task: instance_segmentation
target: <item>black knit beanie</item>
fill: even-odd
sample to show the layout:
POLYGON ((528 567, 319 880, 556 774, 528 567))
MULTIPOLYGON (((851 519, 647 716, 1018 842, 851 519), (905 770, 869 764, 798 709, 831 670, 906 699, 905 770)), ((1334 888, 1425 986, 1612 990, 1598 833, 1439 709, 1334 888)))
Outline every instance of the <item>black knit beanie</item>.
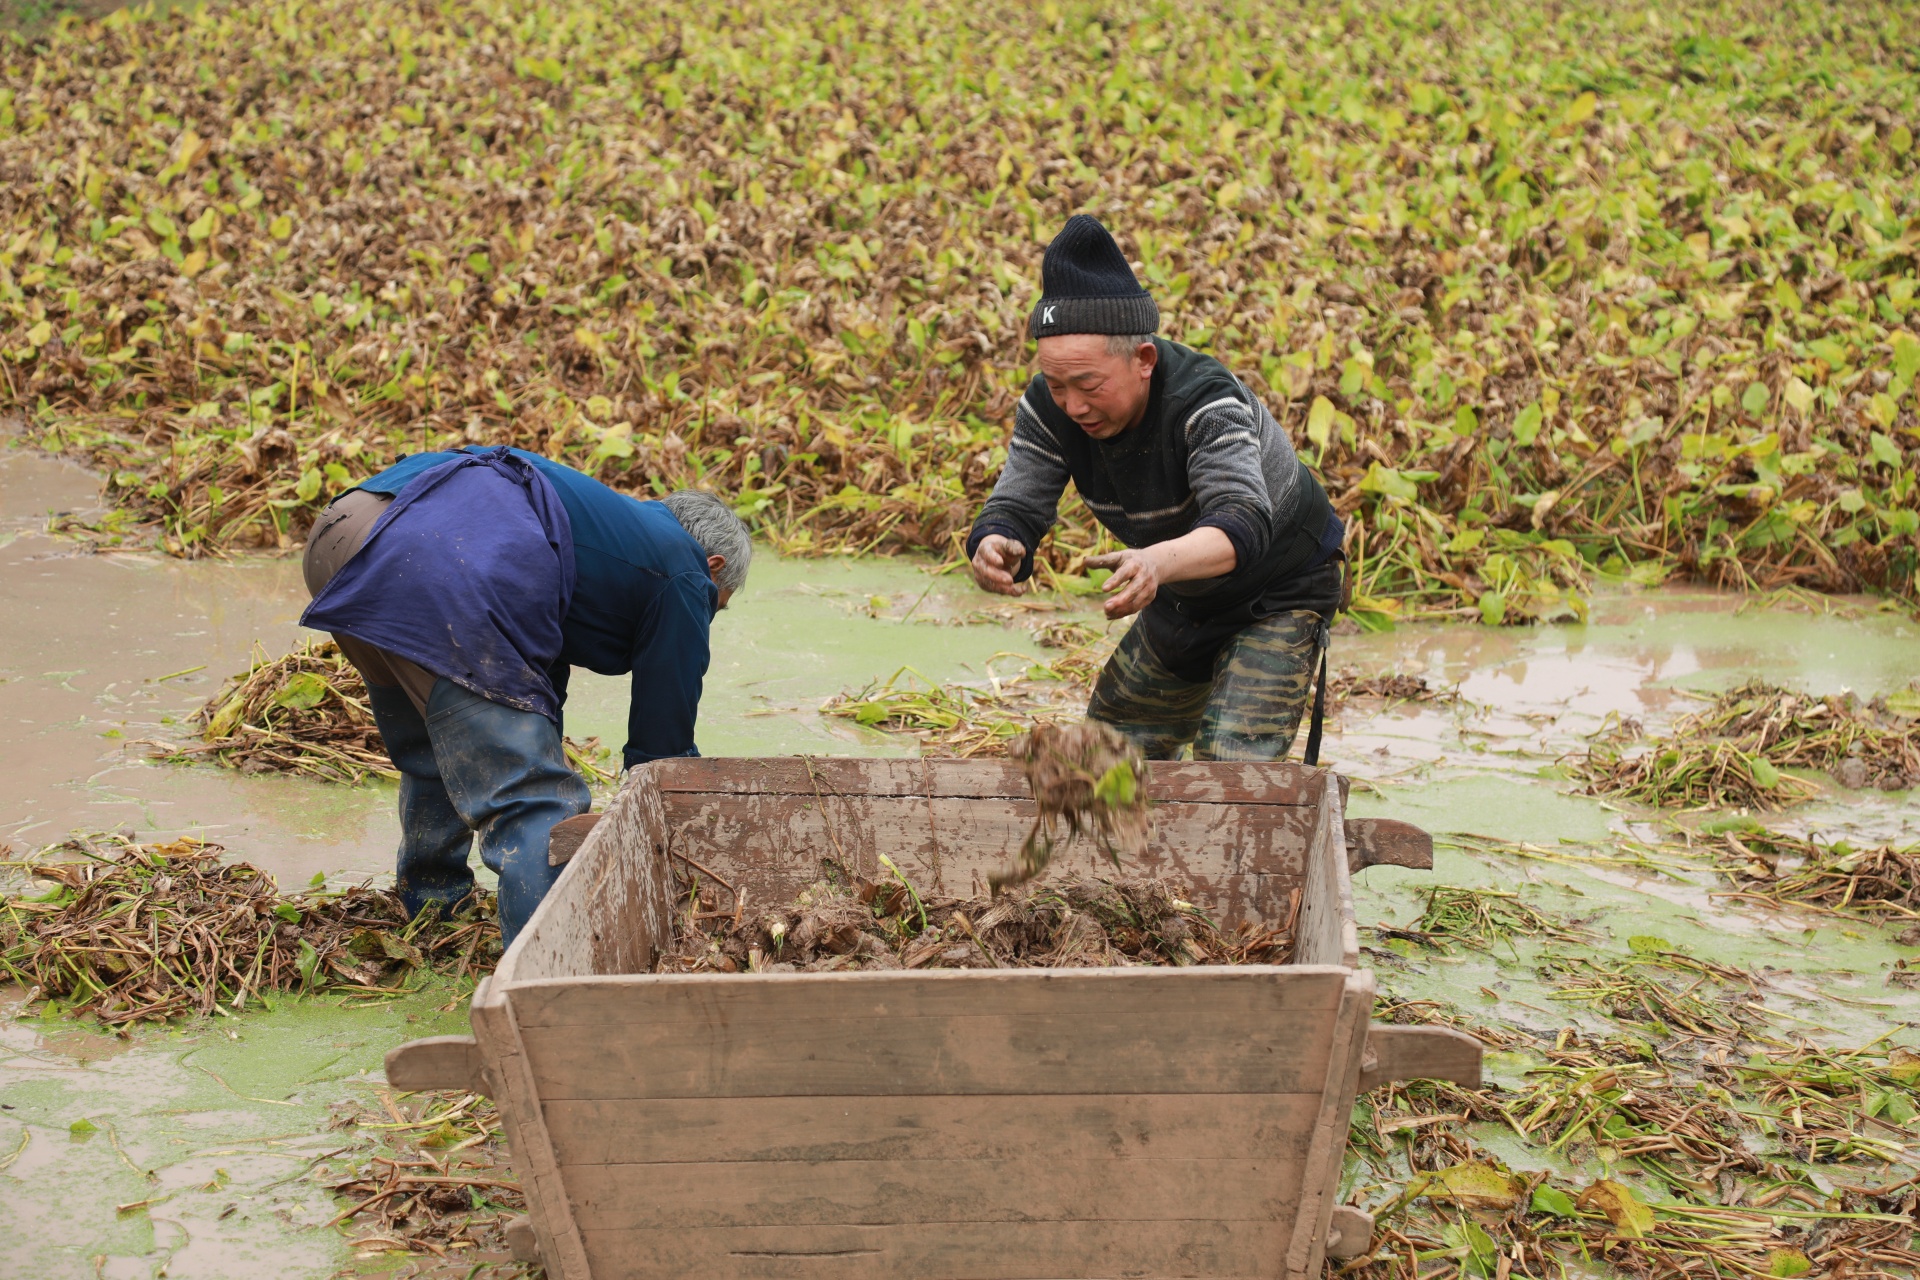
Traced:
POLYGON ((1096 218, 1081 213, 1072 217, 1044 253, 1042 272, 1043 294, 1030 316, 1029 334, 1033 339, 1066 334, 1150 334, 1158 330, 1159 316, 1154 300, 1139 283, 1114 238, 1096 218))

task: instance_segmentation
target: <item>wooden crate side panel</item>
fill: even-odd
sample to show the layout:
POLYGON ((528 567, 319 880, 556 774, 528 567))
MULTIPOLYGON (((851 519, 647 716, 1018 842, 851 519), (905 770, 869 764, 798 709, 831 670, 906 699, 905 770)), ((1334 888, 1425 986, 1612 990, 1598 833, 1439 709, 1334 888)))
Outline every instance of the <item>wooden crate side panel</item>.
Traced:
POLYGON ((1323 804, 1316 813, 1306 847, 1303 883, 1304 893, 1297 935, 1295 958, 1299 964, 1353 967, 1358 963, 1357 931, 1353 917, 1352 892, 1337 789, 1326 787, 1323 804))
POLYGON ((544 978, 648 972, 669 927, 671 880, 665 858, 669 833, 658 787, 649 765, 631 770, 618 794, 566 867, 496 971, 501 984, 544 978))
MULTIPOLYGON (((917 885, 957 895, 985 892, 987 875, 1011 863, 1032 822, 1033 808, 1027 800, 869 796, 817 799, 810 795, 667 792, 664 799, 675 848, 731 882, 748 886, 749 903, 782 903, 822 876, 829 860, 870 879, 885 878, 879 855, 891 857, 917 885)), ((1156 805, 1154 837, 1143 857, 1117 868, 1091 841, 1078 841, 1056 855, 1053 875, 1164 875, 1192 887, 1200 905, 1228 920, 1270 919, 1276 901, 1283 912, 1300 883, 1315 810, 1295 805, 1252 805, 1177 802, 1156 805)))
POLYGON ((748 1161, 895 1161, 929 1156, 974 1161, 1192 1159, 1226 1156, 1303 1161, 1321 1103, 1318 1094, 1036 1094, 1012 1095, 935 1095, 559 1100, 546 1102, 543 1112, 554 1151, 563 1166, 725 1163, 748 1161))
MULTIPOLYGON (((913 760, 794 756, 742 758, 686 758, 654 762, 664 792, 841 796, 941 797, 1027 799, 1028 791, 1019 768, 1008 760, 913 760)), ((1155 762, 1150 793, 1158 801, 1244 805, 1313 805, 1318 798, 1320 771, 1296 765, 1155 762)))
POLYGON ((1129 1277, 1138 1280, 1169 1280, 1173 1277, 1270 1278, 1278 1273, 1273 1261, 1284 1247, 1286 1227, 1269 1220, 1201 1222, 925 1223, 908 1226, 848 1226, 725 1228, 692 1232, 674 1229, 594 1231, 585 1236, 597 1280, 815 1280, 1066 1280, 1073 1277, 1129 1277))
POLYGON ((1302 1163, 1301 1182, 1303 1193, 1297 1205, 1283 1274, 1290 1280, 1312 1280, 1320 1274, 1329 1235, 1374 997, 1374 979, 1369 971, 1352 972, 1346 980, 1329 1050, 1319 1115, 1312 1131, 1309 1152, 1302 1163))
POLYGON ((549 1280, 591 1280, 586 1249, 570 1208, 560 1170, 545 1125, 538 1091, 513 1014, 496 975, 485 979, 477 986, 470 1008, 470 1020, 486 1064, 484 1068, 489 1095, 496 1101, 506 1134, 510 1164, 525 1194, 529 1218, 549 1280))
POLYGON ((567 1168, 567 1185, 576 1223, 587 1236, 600 1230, 709 1229, 718 1228, 1088 1221, 1177 1222, 1211 1219, 1292 1219, 1300 1199, 1300 1162, 1235 1158, 1191 1158, 956 1160, 929 1153, 896 1161, 699 1163, 668 1165, 599 1165, 567 1168))
POLYGON ((1087 1093, 1294 1093, 1319 1091, 1345 971, 1248 967, 1174 970, 1014 970, 766 976, 752 980, 710 976, 613 978, 521 985, 510 991, 542 1100, 839 1095, 1087 1093))

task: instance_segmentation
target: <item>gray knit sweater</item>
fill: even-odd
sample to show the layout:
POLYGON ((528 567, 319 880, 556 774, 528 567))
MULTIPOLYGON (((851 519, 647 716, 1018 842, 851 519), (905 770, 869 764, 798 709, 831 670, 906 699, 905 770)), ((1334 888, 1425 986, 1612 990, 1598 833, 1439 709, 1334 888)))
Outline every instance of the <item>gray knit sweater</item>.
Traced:
POLYGON ((1093 440, 1056 405, 1042 376, 1034 377, 1018 406, 1007 462, 969 537, 968 554, 991 532, 1014 538, 1029 549, 1016 580, 1030 576, 1032 551, 1056 521, 1058 503, 1068 479, 1100 522, 1128 547, 1146 547, 1204 527, 1219 527, 1235 547, 1237 567, 1224 577, 1174 584, 1164 588, 1199 617, 1237 607, 1325 561, 1339 545, 1343 528, 1318 480, 1297 456, 1287 435, 1263 405, 1217 360, 1170 341, 1156 338, 1159 356, 1143 421, 1110 440, 1093 440))

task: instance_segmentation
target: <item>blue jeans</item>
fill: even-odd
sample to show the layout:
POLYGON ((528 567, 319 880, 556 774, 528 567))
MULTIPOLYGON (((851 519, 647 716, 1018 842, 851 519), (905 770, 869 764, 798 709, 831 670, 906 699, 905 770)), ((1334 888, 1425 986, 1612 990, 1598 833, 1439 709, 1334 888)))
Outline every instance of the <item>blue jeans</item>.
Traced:
POLYGON ((368 683, 369 701, 391 760, 401 774, 399 811, 402 831, 394 887, 411 915, 431 907, 447 913, 471 892, 475 881, 467 860, 476 833, 482 863, 499 876, 499 916, 504 945, 510 946, 562 871, 547 864, 548 837, 555 823, 588 810, 592 799, 586 784, 567 766, 560 728, 542 715, 494 703, 444 678, 437 678, 422 714, 400 686, 368 683))

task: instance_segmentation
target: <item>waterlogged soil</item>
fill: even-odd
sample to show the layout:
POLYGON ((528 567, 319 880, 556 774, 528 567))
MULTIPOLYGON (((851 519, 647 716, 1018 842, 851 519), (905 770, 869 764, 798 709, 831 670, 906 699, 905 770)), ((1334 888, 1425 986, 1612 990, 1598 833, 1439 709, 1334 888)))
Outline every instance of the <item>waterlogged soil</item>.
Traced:
POLYGON ((326 1277, 356 1265, 339 1233, 324 1226, 339 1209, 323 1186, 347 1169, 355 1140, 328 1128, 330 1106, 370 1095, 387 1049, 409 1038, 465 1031, 464 998, 451 984, 436 983, 412 997, 357 1007, 333 998, 287 999, 237 1016, 136 1031, 124 1040, 82 1025, 26 1015, 19 988, 0 988, 0 1203, 0 1274, 44 1280, 146 1280, 150 1277, 326 1277))
MULTIPOLYGON (((1920 1046, 1920 993, 1887 983, 1891 965, 1920 955, 1886 926, 1733 900, 1704 866, 1631 850, 1677 837, 1670 819, 1573 795, 1555 760, 1615 717, 1659 727, 1693 704, 1685 695, 1758 676, 1817 692, 1886 693, 1920 675, 1920 625, 1865 601, 1839 601, 1826 613, 1681 590, 1602 594, 1589 624, 1503 630, 1452 624, 1336 638, 1335 667, 1419 676, 1457 698, 1391 704, 1355 699, 1335 713, 1325 755, 1354 780, 1353 813, 1405 818, 1437 835, 1434 871, 1374 868, 1357 879, 1356 902, 1368 961, 1394 999, 1442 1001, 1472 1021, 1620 1036, 1624 1026, 1564 998, 1535 971, 1546 944, 1522 936, 1489 952, 1431 949, 1396 935, 1415 926, 1434 885, 1501 889, 1586 930, 1589 941, 1554 947, 1605 958, 1648 938, 1763 975, 1759 999, 1785 1032, 1857 1047, 1891 1031, 1891 1045, 1920 1046)), ((461 1030, 465 1014, 449 988, 382 1006, 308 1000, 117 1040, 73 1023, 18 1018, 18 991, 0 1024, 0 1274, 60 1277, 314 1276, 398 1265, 398 1259, 349 1257, 319 1178, 344 1140, 324 1128, 328 1103, 371 1095, 384 1050, 414 1036, 461 1030)), ((290 882, 390 869, 392 792, 148 763, 139 739, 182 737, 181 719, 261 642, 276 653, 296 642, 303 595, 291 560, 170 562, 139 554, 94 555, 43 533, 47 513, 94 502, 90 477, 39 457, 0 451, 0 838, 28 848, 77 830, 133 825, 144 838, 201 833, 290 882)), ((985 681, 1044 654, 1027 627, 1037 614, 896 561, 782 561, 763 551, 744 592, 718 621, 700 738, 706 754, 906 753, 914 742, 817 714, 822 699, 909 667, 929 681, 985 681)), ((1920 841, 1920 808, 1912 795, 1842 791, 1820 778, 1821 796, 1770 820, 1789 831, 1875 843, 1920 841)), ((628 682, 579 678, 569 710, 568 732, 622 741, 628 682)), ((1473 1137, 1520 1168, 1540 1167, 1540 1152, 1478 1125, 1473 1137)), ((1534 1060, 1524 1053, 1491 1054, 1490 1078, 1516 1086, 1534 1060)), ((1042 601, 1045 619, 1098 619, 1083 603, 1042 601)))
MULTIPOLYGON (((98 481, 73 465, 5 447, 0 436, 0 840, 34 848, 76 832, 134 828, 143 839, 193 835, 222 843, 286 883, 389 871, 396 832, 392 786, 341 787, 307 780, 155 764, 151 744, 189 739, 188 716, 233 672, 244 669, 256 642, 276 656, 310 636, 296 625, 306 601, 297 559, 258 557, 182 561, 139 552, 93 554, 85 543, 46 535, 50 515, 98 509, 98 481)), ((912 744, 815 713, 823 699, 905 666, 933 681, 980 679, 1003 649, 1041 654, 1028 633, 997 625, 964 625, 975 609, 999 606, 954 577, 934 578, 907 562, 779 559, 762 549, 745 590, 717 620, 698 740, 704 754, 903 754, 912 744)), ((630 681, 579 672, 571 687, 566 730, 617 747, 625 740, 630 681)))

